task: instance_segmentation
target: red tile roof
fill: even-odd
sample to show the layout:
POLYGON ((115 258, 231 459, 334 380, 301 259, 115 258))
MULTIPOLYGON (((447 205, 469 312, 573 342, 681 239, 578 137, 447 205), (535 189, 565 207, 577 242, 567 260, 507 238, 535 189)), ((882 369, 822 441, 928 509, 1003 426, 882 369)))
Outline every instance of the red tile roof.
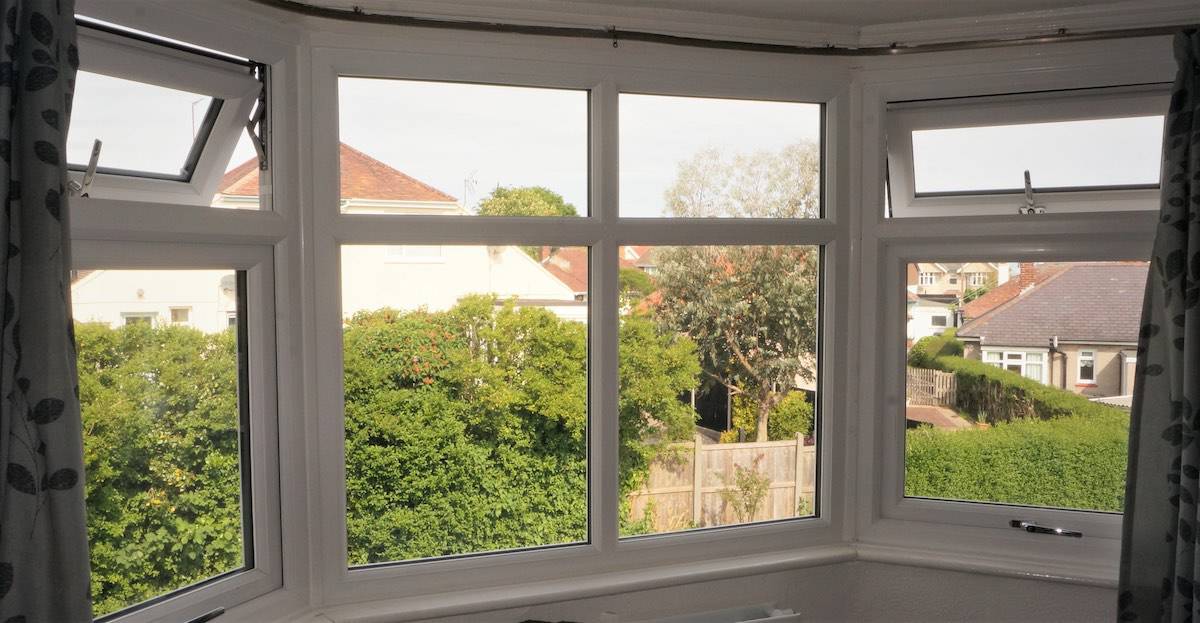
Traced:
MULTIPOLYGON (((553 275, 569 287, 575 292, 586 292, 588 288, 588 250, 583 247, 563 247, 557 249, 542 261, 543 266, 553 275)), ((627 247, 620 247, 619 264, 620 268, 637 268, 640 260, 645 259, 650 247, 642 245, 634 245, 627 247), (638 258, 632 261, 626 257, 626 249, 632 249, 638 258)))
MULTIPOLYGON (((374 200, 448 202, 456 202, 455 198, 427 184, 409 176, 343 143, 339 147, 341 179, 341 197, 374 200)), ((252 158, 226 173, 221 181, 218 193, 236 196, 257 196, 259 192, 259 171, 257 158, 252 158)))

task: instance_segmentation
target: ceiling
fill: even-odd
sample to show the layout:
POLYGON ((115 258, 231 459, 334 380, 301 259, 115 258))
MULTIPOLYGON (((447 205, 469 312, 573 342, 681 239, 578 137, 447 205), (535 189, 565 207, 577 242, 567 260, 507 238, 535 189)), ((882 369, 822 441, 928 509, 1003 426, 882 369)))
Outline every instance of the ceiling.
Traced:
MULTIPOLYGON (((860 27, 888 23, 922 21, 936 19, 973 17, 1057 9, 1083 6, 1112 4, 1112 0, 563 0, 569 5, 592 8, 611 7, 629 7, 691 11, 733 16, 837 24, 860 27)), ((512 1, 501 0, 495 4, 514 5, 512 1)), ((484 0, 491 4, 494 0, 484 0)))

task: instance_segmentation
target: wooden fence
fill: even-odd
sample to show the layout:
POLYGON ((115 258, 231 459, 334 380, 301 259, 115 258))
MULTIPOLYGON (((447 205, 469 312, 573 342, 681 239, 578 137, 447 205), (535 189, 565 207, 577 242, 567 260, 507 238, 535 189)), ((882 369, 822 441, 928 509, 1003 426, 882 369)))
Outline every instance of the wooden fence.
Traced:
POLYGON ((654 532, 672 531, 690 528, 733 524, 739 521, 734 508, 726 498, 739 493, 736 483, 736 465, 746 469, 754 469, 768 480, 767 490, 753 515, 754 521, 788 518, 811 514, 815 506, 815 446, 805 446, 803 436, 787 441, 718 444, 703 443, 698 435, 693 443, 674 444, 669 452, 651 464, 646 484, 642 489, 630 495, 631 517, 637 520, 649 514, 654 532))
POLYGON ((906 384, 906 403, 916 405, 927 405, 942 406, 952 408, 956 407, 956 395, 957 389, 956 378, 954 374, 930 369, 907 367, 906 384))

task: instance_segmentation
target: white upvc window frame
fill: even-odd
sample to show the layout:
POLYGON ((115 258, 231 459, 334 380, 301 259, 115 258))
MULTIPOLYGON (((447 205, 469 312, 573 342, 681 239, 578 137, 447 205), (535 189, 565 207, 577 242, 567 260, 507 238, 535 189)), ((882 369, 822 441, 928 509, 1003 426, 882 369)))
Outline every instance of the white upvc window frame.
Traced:
MULTIPOLYGON (((90 197, 169 203, 208 207, 212 201, 238 142, 246 131, 245 125, 265 83, 253 76, 249 67, 81 25, 77 28, 81 70, 138 82, 196 93, 222 100, 221 107, 207 136, 197 135, 201 150, 188 180, 166 179, 159 175, 137 171, 105 172, 105 152, 101 149, 98 169, 88 189, 90 197)), ((69 175, 73 181, 82 183, 84 171, 77 169, 86 163, 73 163, 69 175)))
POLYGON ((936 274, 931 272, 920 272, 918 275, 918 285, 925 286, 931 286, 935 284, 937 280, 936 278, 936 274))
POLYGON ((317 432, 320 484, 313 524, 320 527, 319 547, 313 557, 328 615, 350 617, 362 611, 354 602, 387 599, 386 610, 411 619, 466 612, 562 591, 583 591, 602 569, 654 581, 684 581, 699 569, 687 563, 702 546, 709 566, 757 568, 769 557, 828 562, 831 545, 841 557, 843 488, 831 485, 839 476, 843 377, 837 352, 846 328, 836 313, 845 304, 848 239, 846 156, 849 104, 844 61, 822 62, 758 54, 654 48, 664 53, 649 62, 643 55, 596 53, 571 42, 537 39, 520 40, 463 33, 432 33, 416 30, 404 38, 385 28, 380 37, 314 34, 312 58, 313 197, 316 351, 341 353, 340 245, 349 244, 509 244, 589 247, 589 526, 587 543, 354 568, 347 568, 342 358, 325 356, 317 361, 317 404, 323 416, 317 432), (763 244, 824 245, 820 391, 825 398, 818 425, 820 432, 818 500, 821 516, 623 539, 618 537, 617 420, 618 247, 638 245, 763 244), (338 76, 407 79, 589 90, 590 157, 588 217, 486 217, 342 214, 338 208, 338 76), (620 218, 618 205, 618 93, 762 99, 825 104, 824 176, 825 219, 741 219, 620 218))
MULTIPOLYGON (((1119 210, 1116 203, 1100 207, 1093 213, 1068 213, 1064 209, 1036 215, 972 214, 958 210, 932 209, 908 218, 888 218, 884 212, 885 174, 896 165, 888 163, 889 103, 1169 82, 1175 72, 1168 38, 1147 38, 1078 45, 1044 46, 1035 56, 1015 49, 959 52, 916 59, 880 59, 867 61, 859 76, 862 83, 863 236, 859 314, 860 457, 856 529, 859 558, 1027 577, 1033 576, 1101 586, 1116 586, 1121 515, 1004 505, 908 498, 904 497, 904 320, 906 264, 914 262, 1021 261, 1057 261, 1149 258, 1157 222, 1154 197, 1144 197, 1137 210, 1119 210), (1011 528, 1012 518, 1082 531, 1084 538, 1045 537, 1011 528)), ((893 185, 892 198, 903 197, 910 191, 898 192, 893 185)), ((901 176, 891 172, 892 185, 901 176)))
MULTIPOLYGON (((247 271, 246 325, 248 340, 252 524, 255 567, 172 593, 167 597, 105 617, 107 623, 139 623, 164 620, 188 620, 218 609, 229 609, 250 601, 269 606, 272 612, 295 612, 306 603, 307 597, 296 592, 307 579, 304 432, 302 388, 288 380, 304 376, 300 363, 300 327, 292 311, 299 307, 299 196, 295 187, 284 185, 263 196, 263 210, 230 210, 197 205, 194 191, 162 193, 134 185, 108 196, 70 197, 73 268, 142 269, 227 269, 247 271)), ((154 5, 78 0, 76 13, 133 29, 253 59, 267 67, 270 89, 267 134, 272 170, 284 170, 295 179, 296 116, 286 97, 295 89, 296 42, 286 30, 269 30, 275 22, 246 15, 236 23, 222 22, 220 28, 197 28, 211 8, 184 4, 154 5)), ((219 180, 229 156, 215 156, 215 180, 219 180)), ((242 117, 232 138, 235 143, 246 120, 242 117)), ((154 64, 132 59, 131 68, 154 64)), ((168 63, 159 67, 184 68, 188 64, 168 63)))
POLYGON ((1019 374, 1023 377, 1038 381, 1044 384, 1049 384, 1048 348, 1035 348, 1031 347, 1015 348, 993 347, 984 346, 980 348, 982 362, 1007 370, 1007 366, 1015 361, 1020 368, 1019 374), (1042 367, 1042 373, 1035 378, 1028 375, 1028 365, 1037 365, 1042 367), (1038 354, 1042 356, 1042 361, 1029 361, 1029 354, 1038 354), (999 353, 1000 361, 988 361, 987 355, 999 353))
POLYGON ((1096 384, 1096 350, 1080 350, 1077 358, 1076 373, 1077 371, 1076 384, 1096 384), (1091 377, 1086 379, 1083 377, 1084 361, 1091 363, 1091 377))
MULTIPOLYGON (((1024 203, 1023 190, 999 191, 969 191, 922 194, 916 192, 912 132, 921 130, 1081 120, 1165 114, 1169 100, 1169 84, 1142 84, 1143 78, 1135 86, 1103 87, 1000 95, 962 96, 890 103, 887 107, 888 168, 891 211, 896 218, 915 217, 1015 214, 1024 203)), ((1059 189, 1039 189, 1037 171, 1031 171, 1035 201, 1049 212, 1057 213, 1140 210, 1157 200, 1159 188, 1086 187, 1059 189)))

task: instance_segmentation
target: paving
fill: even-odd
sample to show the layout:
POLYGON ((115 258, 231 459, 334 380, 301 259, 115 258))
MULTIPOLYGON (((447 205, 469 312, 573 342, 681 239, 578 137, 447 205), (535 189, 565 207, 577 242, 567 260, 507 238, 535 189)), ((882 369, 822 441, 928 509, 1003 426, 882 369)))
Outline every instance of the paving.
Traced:
POLYGON ((929 424, 937 428, 954 429, 960 429, 973 428, 973 424, 959 415, 953 410, 948 408, 928 405, 906 405, 906 421, 929 424))

